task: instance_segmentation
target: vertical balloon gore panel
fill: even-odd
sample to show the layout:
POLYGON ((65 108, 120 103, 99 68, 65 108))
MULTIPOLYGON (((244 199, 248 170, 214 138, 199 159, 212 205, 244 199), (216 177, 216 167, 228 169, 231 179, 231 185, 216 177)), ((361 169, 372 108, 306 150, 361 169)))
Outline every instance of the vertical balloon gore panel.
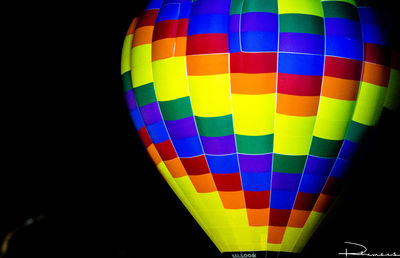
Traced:
POLYGON ((126 100, 136 130, 149 154, 166 181, 221 252, 251 252, 261 251, 289 253, 300 253, 339 193, 351 165, 362 145, 378 122, 383 108, 397 109, 399 96, 399 51, 392 47, 384 17, 381 12, 367 1, 339 0, 335 1, 303 0, 222 0, 218 1, 204 0, 152 0, 140 17, 134 19, 127 33, 122 54, 122 71, 126 100))

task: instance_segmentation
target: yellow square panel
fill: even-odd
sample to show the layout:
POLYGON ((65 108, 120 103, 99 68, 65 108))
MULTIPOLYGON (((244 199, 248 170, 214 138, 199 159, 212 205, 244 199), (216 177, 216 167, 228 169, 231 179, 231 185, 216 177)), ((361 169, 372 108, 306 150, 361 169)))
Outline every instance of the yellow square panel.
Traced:
POLYGON ((151 44, 145 44, 147 45, 142 45, 132 48, 131 57, 132 57, 131 61, 132 81, 134 88, 153 82, 152 64, 151 59, 151 44))
POLYGON ((350 120, 336 120, 320 118, 318 117, 315 125, 314 132, 314 136, 330 140, 343 140, 347 131, 350 120))
POLYGON ((159 101, 167 101, 185 97, 189 95, 188 88, 188 84, 186 76, 186 64, 185 57, 173 57, 169 58, 155 61, 152 64, 154 84, 155 89, 158 102, 159 101))
POLYGON ((275 132, 274 139, 274 145, 273 149, 275 153, 289 155, 307 155, 309 154, 309 150, 311 145, 312 135, 302 136, 295 136, 291 135, 279 134, 275 132))
POLYGON ((347 121, 351 119, 353 114, 356 101, 343 100, 331 98, 323 96, 321 96, 317 114, 318 118, 330 119, 335 120, 347 121))
POLYGON ((213 192, 205 193, 199 193, 200 200, 201 200, 205 207, 206 207, 209 209, 222 210, 224 209, 219 195, 217 191, 213 192))
MULTIPOLYGON (((195 195, 197 194, 196 190, 193 185, 189 177, 187 176, 182 176, 184 177, 174 178, 176 182, 185 194, 185 195, 189 196, 191 195, 195 195)), ((191 197, 190 199, 192 199, 191 197)))
POLYGON ((281 114, 277 113, 276 115, 275 128, 275 134, 283 134, 295 136, 311 136, 313 132, 314 125, 316 120, 316 116, 294 116, 281 114))
POLYGON ((226 209, 226 214, 232 224, 237 226, 241 226, 246 225, 248 226, 248 222, 246 209, 226 209))
POLYGON ((219 74, 217 75, 189 76, 188 76, 190 99, 191 97, 193 111, 194 115, 204 117, 213 117, 222 116, 226 115, 231 114, 231 98, 230 93, 229 74, 219 74))
POLYGON ((321 96, 317 117, 314 130, 314 135, 321 138, 332 140, 343 140, 345 136, 348 125, 352 118, 356 103, 355 101, 343 100, 337 99, 321 96))
POLYGON ((125 72, 130 71, 130 59, 131 47, 133 36, 133 34, 130 34, 125 37, 125 39, 123 45, 121 59, 121 74, 124 74, 125 72))
POLYGON ((362 82, 360 88, 359 94, 355 110, 353 120, 357 122, 362 124, 371 126, 376 124, 380 116, 382 110, 387 89, 386 87, 378 86, 370 83, 362 82))
POLYGON ((234 129, 236 134, 258 136, 256 135, 261 135, 272 134, 274 129, 275 108, 276 94, 262 94, 258 95, 236 94, 232 94, 232 105, 233 111, 234 129))
POLYGON ((319 16, 323 18, 323 12, 322 5, 320 0, 278 0, 278 10, 279 14, 292 13, 306 14, 319 16))

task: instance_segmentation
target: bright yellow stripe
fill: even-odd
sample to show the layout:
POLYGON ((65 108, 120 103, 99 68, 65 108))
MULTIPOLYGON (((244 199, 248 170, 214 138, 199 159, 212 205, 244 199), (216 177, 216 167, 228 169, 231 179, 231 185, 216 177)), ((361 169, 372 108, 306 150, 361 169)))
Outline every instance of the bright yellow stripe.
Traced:
POLYGON ((233 252, 234 251, 242 251, 247 250, 251 251, 256 250, 260 250, 260 248, 265 248, 264 242, 260 242, 260 240, 266 240, 266 227, 260 228, 249 227, 248 222, 247 213, 245 209, 224 209, 219 197, 218 192, 213 192, 209 193, 200 193, 199 195, 206 209, 198 211, 204 217, 205 223, 212 232, 217 231, 221 234, 218 235, 223 237, 219 240, 224 240, 227 244, 225 251, 233 252))
POLYGON ((258 136, 256 135, 261 135, 272 134, 274 129, 275 106, 276 94, 272 94, 249 95, 243 94, 232 94, 232 105, 233 111, 234 129, 236 134, 258 136))
POLYGON ((312 135, 302 136, 296 136, 279 134, 275 133, 274 138, 274 152, 279 154, 292 155, 308 155, 309 151, 311 145, 312 135))
POLYGON ((235 236, 235 241, 233 246, 233 250, 237 251, 241 250, 243 246, 248 244, 247 241, 246 237, 250 237, 253 233, 248 230, 250 228, 248 225, 247 214, 245 209, 227 209, 226 211, 226 215, 228 218, 232 227, 232 230, 235 236))
POLYGON ((171 188, 181 201, 184 205, 186 207, 199 223, 203 222, 202 221, 198 216, 197 211, 193 209, 193 208, 189 201, 171 175, 171 174, 163 161, 156 165, 158 169, 165 179, 171 188))
POLYGON ((314 116, 310 116, 306 117, 302 116, 294 116, 276 113, 275 129, 275 133, 280 134, 284 134, 296 136, 301 136, 312 135, 313 130, 316 117, 314 116))
POLYGON ((311 211, 310 215, 302 230, 302 231, 294 247, 293 252, 298 253, 300 253, 311 237, 314 232, 322 221, 326 214, 327 213, 323 213, 312 211, 311 211))
POLYGON ((230 95, 229 74, 219 74, 217 75, 192 76, 188 76, 189 87, 190 95, 192 103, 194 115, 204 117, 213 117, 222 116, 226 115, 231 114, 231 99, 230 95))
MULTIPOLYGON (((202 202, 201 198, 198 197, 194 188, 188 177, 186 177, 179 179, 174 179, 163 161, 156 166, 165 179, 171 188, 181 201, 195 219, 221 252, 227 249, 226 243, 224 243, 223 239, 223 233, 216 230, 210 230, 214 222, 210 223, 210 220, 207 214, 198 211, 202 210, 207 209, 208 205, 213 203, 210 201, 206 202, 202 202), (183 188, 179 187, 183 185, 183 188)), ((221 203, 220 207, 223 205, 221 203)))
POLYGON ((131 64, 132 78, 133 88, 134 88, 153 82, 152 64, 151 59, 151 44, 145 44, 147 45, 142 45, 132 48, 131 64))
POLYGON ((122 52, 121 57, 121 74, 123 74, 128 71, 130 71, 130 62, 131 46, 133 38, 133 34, 130 34, 126 36, 124 40, 122 52))
POLYGON ((344 138, 350 121, 348 120, 337 120, 331 119, 317 118, 314 131, 314 136, 330 140, 343 140, 344 138))
POLYGON ((282 246, 282 244, 279 244, 267 243, 267 249, 268 251, 272 251, 279 252, 281 250, 282 246))
POLYGON ((348 125, 353 115, 354 109, 356 102, 354 101, 342 100, 321 96, 319 106, 317 119, 315 124, 314 135, 321 138, 332 140, 343 140, 345 136, 348 125))
POLYGON ((134 38, 134 34, 136 29, 137 23, 139 19, 138 17, 135 17, 132 21, 129 27, 128 31, 126 35, 123 43, 123 47, 121 55, 121 74, 123 74, 131 70, 131 66, 130 68, 131 62, 131 53, 132 43, 134 38))
POLYGON ((285 233, 282 241, 281 250, 279 251, 291 252, 295 249, 295 245, 301 234, 302 230, 302 228, 300 228, 288 227, 290 226, 286 227, 285 233))
POLYGON ((229 209, 231 210, 226 210, 226 214, 229 219, 232 226, 232 230, 235 235, 235 241, 232 251, 247 251, 262 250, 266 250, 267 236, 267 227, 250 227, 248 221, 246 209, 229 209))
POLYGON ((323 96, 321 96, 318 111, 318 117, 322 117, 327 119, 342 120, 350 120, 352 116, 354 109, 355 105, 355 101, 352 101, 336 99, 323 96))
POLYGON ((292 155, 308 155, 311 143, 314 126, 316 117, 314 116, 307 117, 286 115, 277 113, 275 120, 274 148, 274 152, 281 154, 292 155))
POLYGON ((188 176, 173 179, 168 169, 162 160, 157 167, 172 189, 195 219, 216 245, 221 252, 226 252, 241 251, 266 250, 267 227, 249 227, 248 222, 247 213, 245 209, 224 209, 218 192, 198 193, 193 186, 188 176))
POLYGON ((239 237, 237 245, 237 249, 239 250, 246 251, 267 250, 267 237, 268 227, 266 226, 262 227, 238 226, 234 228, 239 237))
POLYGON ((387 88, 364 82, 361 83, 361 84, 357 102, 354 114, 353 120, 359 123, 366 125, 371 126, 376 124, 380 116, 383 106, 387 88))
POLYGON ((290 13, 294 13, 305 14, 314 15, 318 16, 323 17, 323 12, 322 5, 320 0, 278 0, 278 10, 279 14, 290 13))
POLYGON ((223 235, 217 230, 210 230, 210 225, 214 225, 209 221, 207 214, 202 214, 197 211, 206 210, 206 205, 202 199, 201 195, 197 192, 188 176, 184 176, 179 178, 175 178, 175 181, 185 195, 190 204, 193 208, 196 213, 199 213, 199 219, 198 223, 199 223, 210 238, 216 245, 220 251, 227 249, 226 245, 222 239, 223 235))
POLYGON ((189 95, 186 75, 186 62, 185 57, 173 57, 165 59, 159 60, 152 62, 152 65, 154 77, 154 83, 157 99, 159 101, 167 101, 185 97, 189 95))
POLYGON ((235 235, 233 233, 232 229, 232 225, 226 215, 226 211, 223 206, 222 202, 219 195, 217 191, 213 192, 205 193, 198 193, 199 198, 205 208, 198 211, 201 217, 204 218, 204 222, 208 229, 212 232, 217 232, 215 239, 223 246, 219 249, 224 252, 231 251, 234 247, 234 243, 236 243, 235 235))

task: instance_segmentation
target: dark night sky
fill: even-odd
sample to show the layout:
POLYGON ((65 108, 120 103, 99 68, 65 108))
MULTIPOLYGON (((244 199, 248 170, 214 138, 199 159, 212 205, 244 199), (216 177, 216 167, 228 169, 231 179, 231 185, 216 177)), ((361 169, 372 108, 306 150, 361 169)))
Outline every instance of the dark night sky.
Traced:
MULTIPOLYGON (((9 21, 11 51, 4 54, 11 57, 5 72, 10 79, 4 84, 6 110, 2 126, 5 130, 3 143, 4 153, 0 184, 0 238, 29 218, 44 215, 46 219, 20 230, 11 241, 7 257, 69 257, 79 255, 90 257, 140 257, 138 253, 147 253, 149 257, 220 257, 217 250, 180 203, 159 174, 136 136, 123 99, 119 63, 123 38, 132 18, 145 6, 145 2, 132 1, 124 5, 105 3, 91 6, 55 4, 51 6, 34 4, 13 7, 17 12, 9 21)), ((302 257, 338 257, 336 253, 344 251, 344 240, 367 245, 371 252, 400 251, 399 239, 398 184, 400 170, 398 163, 400 140, 398 134, 400 127, 392 122, 386 122, 379 127, 376 138, 355 165, 353 177, 333 211, 310 242, 302 257)), ((385 118, 399 120, 399 115, 385 112, 385 118)))

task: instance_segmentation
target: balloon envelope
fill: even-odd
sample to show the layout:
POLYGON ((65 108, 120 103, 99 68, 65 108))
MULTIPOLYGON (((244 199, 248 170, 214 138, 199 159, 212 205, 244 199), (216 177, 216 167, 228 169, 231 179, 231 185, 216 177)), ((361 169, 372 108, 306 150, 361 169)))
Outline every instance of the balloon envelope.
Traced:
POLYGON ((196 0, 152 0, 141 16, 133 20, 125 39, 122 56, 122 74, 127 102, 133 121, 146 149, 164 178, 221 252, 269 250, 267 251, 300 252, 303 248, 338 194, 351 162, 371 129, 377 124, 383 107, 397 108, 399 65, 395 60, 399 52, 391 50, 385 24, 379 12, 366 1, 341 0, 333 1, 305 0, 196 0))

